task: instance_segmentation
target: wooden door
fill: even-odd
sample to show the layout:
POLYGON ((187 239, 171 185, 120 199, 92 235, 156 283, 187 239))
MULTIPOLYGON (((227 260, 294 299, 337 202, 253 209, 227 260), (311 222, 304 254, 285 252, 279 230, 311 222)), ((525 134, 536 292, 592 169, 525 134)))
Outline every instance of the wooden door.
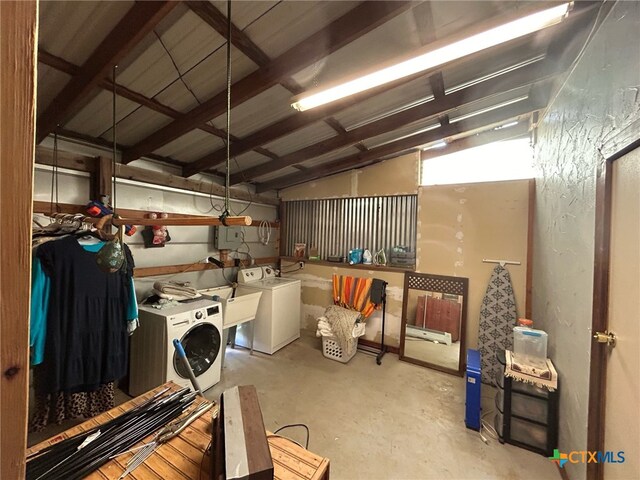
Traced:
POLYGON ((604 452, 611 452, 612 461, 603 463, 605 479, 640 479, 640 416, 638 410, 640 403, 640 147, 612 162, 610 258, 608 319, 608 331, 616 335, 616 343, 614 347, 601 346, 607 349, 604 425, 604 452), (624 463, 617 452, 623 452, 624 463))

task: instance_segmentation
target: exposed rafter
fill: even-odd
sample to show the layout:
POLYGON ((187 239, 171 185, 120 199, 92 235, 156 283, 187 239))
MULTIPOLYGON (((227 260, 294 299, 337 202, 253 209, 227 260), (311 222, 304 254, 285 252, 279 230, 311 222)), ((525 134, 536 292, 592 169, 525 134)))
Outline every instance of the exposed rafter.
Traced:
POLYGON ((283 156, 278 160, 262 164, 236 173, 231 176, 232 184, 246 181, 293 165, 299 162, 320 156, 362 140, 392 131, 410 123, 432 117, 440 117, 460 106, 481 100, 547 79, 558 73, 555 69, 559 67, 555 62, 545 62, 543 66, 536 64, 526 66, 492 80, 490 84, 481 83, 477 85, 473 85, 427 103, 421 104, 354 129, 350 130, 342 137, 335 137, 319 142, 283 156))
MULTIPOLYGON (((294 115, 251 134, 231 146, 231 155, 239 155, 256 147, 267 143, 342 110, 396 86, 424 75, 433 75, 436 83, 439 78, 436 68, 431 71, 398 80, 394 83, 381 86, 374 90, 367 91, 294 115)), ((474 26, 471 32, 459 32, 444 39, 438 39, 428 43, 423 48, 437 48, 465 37, 472 33, 481 32, 519 17, 526 13, 540 10, 540 5, 530 5, 516 12, 512 12, 498 17, 489 19, 474 26)), ((220 149, 190 163, 185 168, 185 176, 189 176, 222 163, 226 157, 226 149, 220 149)), ((470 61, 473 57, 453 60, 447 64, 448 68, 470 61)), ((424 35, 423 42, 435 37, 434 35, 424 35)), ((523 48, 523 53, 531 51, 530 47, 523 48)), ((433 28, 428 26, 429 22, 426 22, 427 26, 420 25, 420 28, 433 28)), ((531 39, 537 34, 530 34, 531 39)), ((443 118, 445 124, 447 119, 443 118)))
POLYGON ((48 107, 40 116, 37 121, 36 143, 39 143, 60 124, 65 122, 76 110, 88 93, 102 81, 112 67, 116 64, 179 3, 172 1, 147 1, 136 2, 133 6, 99 45, 80 69, 77 75, 72 78, 52 101, 48 107))
MULTIPOLYGON (((268 64, 238 81, 232 87, 232 108, 257 95, 311 64, 348 44, 411 7, 411 2, 397 1, 381 1, 379 2, 364 2, 327 26, 273 60, 268 64)), ((139 142, 124 155, 124 161, 129 162, 145 154, 153 151, 183 135, 202 123, 216 117, 226 110, 226 92, 222 91, 178 119, 139 142)))
MULTIPOLYGON (((127 165, 117 164, 115 172, 117 177, 151 184, 164 186, 223 197, 225 193, 225 187, 216 183, 207 181, 186 179, 180 176, 127 165)), ((98 157, 91 157, 62 151, 58 153, 55 159, 59 167, 88 172, 95 172, 98 167, 98 157)), ((240 200, 271 205, 278 205, 279 201, 277 198, 252 194, 242 189, 230 189, 230 198, 240 200)), ((54 165, 54 151, 49 148, 38 146, 35 153, 35 160, 37 164, 48 165, 54 165)))
MULTIPOLYGON (((372 98, 386 91, 409 82, 421 75, 407 77, 385 85, 303 112, 299 112, 267 126, 247 136, 240 141, 231 145, 231 155, 236 156, 248 151, 259 145, 263 145, 331 116, 345 109, 372 98)), ((220 149, 191 163, 185 167, 184 176, 188 177, 208 168, 214 167, 224 162, 226 155, 226 149, 220 149)))
POLYGON ((473 117, 467 120, 440 127, 424 133, 418 134, 374 148, 367 151, 341 158, 303 172, 293 174, 257 185, 257 191, 262 192, 286 187, 343 171, 368 165, 379 161, 384 157, 406 151, 428 143, 441 140, 448 137, 461 134, 504 122, 514 118, 529 114, 533 111, 541 109, 545 105, 533 104, 526 100, 514 104, 499 108, 490 112, 473 117))
MULTIPOLYGON (((103 138, 95 137, 63 128, 60 128, 56 130, 61 137, 81 142, 86 144, 104 147, 110 151, 113 146, 112 142, 103 138)), ((173 158, 156 154, 150 154, 146 156, 146 158, 152 160, 176 167, 183 167, 183 163, 173 158)), ((118 151, 128 147, 126 145, 118 144, 117 145, 118 151)), ((110 153, 108 157, 112 157, 110 153)))
MULTIPOLYGON (((116 93, 120 96, 162 114, 175 119, 180 117, 182 113, 152 98, 147 97, 124 86, 116 83, 116 93)), ((75 65, 40 48, 38 54, 38 61, 57 70, 72 76, 79 75, 82 67, 75 65)), ((201 123, 197 128, 222 139, 226 139, 226 132, 208 123, 201 123)), ((113 90, 113 84, 111 79, 103 78, 98 84, 99 87, 110 92, 113 90)), ((255 151, 272 159, 277 160, 278 156, 266 149, 257 147, 255 151)), ((240 141, 236 137, 231 136, 232 141, 240 141)))
MULTIPOLYGON (((228 24, 226 16, 219 11, 213 4, 206 0, 188 0, 186 3, 202 20, 208 24, 220 35, 226 39, 228 35, 228 24)), ((266 67, 271 61, 270 57, 241 30, 232 23, 230 24, 231 36, 231 43, 246 56, 260 67, 266 67)), ((298 95, 304 92, 304 88, 291 78, 282 78, 279 83, 294 95, 298 95)), ((327 125, 336 131, 337 135, 342 135, 347 131, 340 125, 338 121, 332 118, 329 118, 324 120, 327 125)), ((263 149, 256 147, 254 150, 264 155, 263 149)), ((232 142, 237 142, 240 140, 233 137, 232 142)), ((363 146, 359 145, 362 151, 367 149, 363 146)), ((273 155, 269 155, 272 159, 277 156, 273 155)))

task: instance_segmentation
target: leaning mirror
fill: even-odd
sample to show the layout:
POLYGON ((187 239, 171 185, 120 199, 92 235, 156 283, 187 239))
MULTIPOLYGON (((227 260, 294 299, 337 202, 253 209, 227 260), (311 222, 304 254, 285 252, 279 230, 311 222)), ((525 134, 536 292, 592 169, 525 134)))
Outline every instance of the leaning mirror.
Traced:
POLYGON ((400 359, 405 361, 462 376, 464 371, 465 338, 468 294, 468 278, 405 272, 400 351, 400 359))

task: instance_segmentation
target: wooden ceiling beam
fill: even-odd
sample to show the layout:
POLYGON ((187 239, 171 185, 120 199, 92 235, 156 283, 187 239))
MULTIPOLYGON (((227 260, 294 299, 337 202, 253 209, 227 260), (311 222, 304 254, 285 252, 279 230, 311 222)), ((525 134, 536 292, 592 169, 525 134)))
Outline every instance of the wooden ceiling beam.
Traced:
MULTIPOLYGON (((208 24, 220 35, 226 39, 228 35, 228 24, 226 16, 207 0, 187 0, 186 3, 194 13, 196 13, 204 22, 208 24)), ((230 27, 231 33, 231 43, 246 56, 260 67, 264 67, 271 62, 270 57, 251 40, 248 35, 231 23, 230 27)), ((298 95, 304 92, 304 88, 291 78, 283 78, 279 83, 294 95, 298 95)), ((335 119, 324 119, 326 123, 339 134, 343 134, 344 130, 335 119)), ((278 159, 277 155, 257 146, 254 150, 273 159, 278 159)), ((237 142, 238 138, 232 141, 237 142)))
MULTIPOLYGON (((418 74, 413 76, 404 78, 388 84, 384 85, 303 112, 298 112, 249 135, 242 140, 231 145, 231 155, 236 156, 264 144, 294 132, 333 115, 347 108, 372 98, 381 93, 407 83, 423 75, 418 74)), ((216 166, 224 162, 226 155, 226 149, 220 149, 212 153, 208 154, 186 166, 184 172, 184 176, 188 177, 208 168, 216 166)))
POLYGON ((463 121, 440 127, 436 129, 399 140, 371 149, 366 152, 347 156, 303 172, 292 174, 257 185, 257 193, 278 189, 313 180, 317 178, 368 165, 376 162, 385 157, 450 137, 504 122, 525 115, 544 107, 544 105, 536 105, 527 100, 515 103, 471 118, 463 121))
POLYGON ((64 123, 76 110, 83 98, 105 78, 111 68, 115 65, 174 8, 180 2, 170 1, 147 1, 135 3, 132 7, 98 46, 80 69, 79 73, 70 80, 40 116, 37 122, 36 143, 39 143, 60 124, 64 123))
MULTIPOLYGON (((339 100, 304 112, 300 112, 274 124, 268 126, 246 137, 242 141, 231 146, 231 155, 239 155, 257 146, 265 144, 278 138, 338 112, 343 109, 358 103, 396 86, 424 75, 434 76, 435 83, 442 77, 436 73, 442 66, 406 79, 396 81, 393 85, 389 84, 377 88, 375 92, 371 90, 360 93, 358 97, 354 96, 339 100)), ((527 14, 540 10, 540 5, 531 5, 519 10, 486 21, 476 25, 470 31, 460 32, 443 39, 435 39, 433 23, 429 21, 417 20, 419 31, 425 30, 431 33, 423 35, 422 42, 431 42, 424 45, 422 49, 436 48, 453 42, 469 35, 483 31, 527 14)), ((185 169, 184 176, 190 176, 203 170, 221 164, 226 157, 226 150, 219 149, 189 164, 185 169)), ((447 68, 467 62, 473 61, 473 56, 466 58, 461 58, 448 63, 447 68)), ((439 85, 435 85, 436 93, 443 94, 444 90, 443 80, 439 85)), ((527 46, 523 48, 523 57, 531 51, 531 47, 527 46)), ((427 12, 415 17, 421 19, 428 18, 427 12)), ((425 2, 413 8, 424 8, 425 2)), ((538 33, 529 34, 531 38, 538 33)), ((444 118, 445 124, 448 119, 444 118)))
MULTIPOLYGON (((206 23, 210 25, 219 35, 226 39, 228 37, 227 20, 226 15, 222 14, 215 6, 208 1, 202 1, 188 0, 184 3, 206 23)), ((266 66, 271 60, 246 34, 232 23, 231 26, 231 43, 246 56, 259 66, 266 66)))
MULTIPOLYGON (((222 38, 227 38, 228 34, 228 24, 226 16, 207 0, 187 0, 186 3, 192 11, 198 15, 202 20, 213 28, 222 38)), ((271 58, 240 29, 232 23, 230 24, 231 36, 231 43, 246 56, 260 67, 265 67, 271 62, 271 58)), ((304 92, 304 88, 291 78, 283 78, 279 83, 294 95, 298 95, 304 92)), ((261 147, 257 147, 253 150, 266 156, 272 159, 278 159, 277 155, 261 147)), ((324 121, 340 135, 344 130, 337 122, 331 123, 329 118, 324 121)), ((232 142, 239 142, 238 138, 232 138, 232 142)))
MULTIPOLYGON (((401 1, 380 1, 378 2, 363 2, 341 17, 259 69, 238 81, 232 87, 232 108, 244 102, 277 84, 284 79, 332 53, 357 39, 411 7, 411 2, 401 1)), ((138 143, 124 155, 124 161, 129 162, 161 147, 190 131, 200 124, 218 116, 226 111, 226 90, 224 90, 173 122, 150 135, 138 143)))
MULTIPOLYGON (((116 93, 120 96, 162 114, 175 119, 180 117, 183 113, 152 98, 147 97, 124 86, 116 83, 116 93)), ((73 76, 80 74, 81 67, 73 64, 42 49, 38 51, 38 61, 55 69, 73 76)), ((225 131, 207 123, 196 126, 199 129, 209 133, 219 138, 226 139, 226 133, 225 131)), ((107 78, 103 78, 98 84, 99 87, 110 92, 113 90, 113 81, 107 78)), ((257 147, 255 151, 276 161, 279 157, 266 149, 257 147)), ((232 141, 240 141, 237 137, 231 136, 232 141)))
MULTIPOLYGON (((112 149, 113 143, 110 141, 99 137, 95 137, 85 134, 62 128, 56 130, 60 137, 78 141, 88 144, 107 148, 108 149, 112 149)), ((152 160, 176 167, 183 167, 184 163, 173 158, 150 153, 146 158, 152 160)), ((125 146, 127 145, 117 144, 117 149, 120 150, 127 147, 125 146)), ((110 152, 108 157, 111 157, 110 152)))
MULTIPOLYGON (((225 195, 225 187, 214 182, 186 179, 180 176, 127 165, 116 164, 116 176, 119 178, 137 181, 144 183, 169 187, 221 197, 225 195)), ((63 168, 87 172, 96 172, 98 158, 61 151, 57 155, 58 165, 63 168)), ((251 194, 243 190, 230 189, 230 198, 232 199, 277 206, 279 202, 278 198, 251 194)), ((53 165, 54 158, 52 149, 38 145, 35 154, 35 160, 37 164, 46 165, 53 165)))
MULTIPOLYGON (((408 124, 431 117, 438 118, 463 105, 493 97, 536 82, 542 82, 551 78, 558 73, 555 69, 559 66, 554 62, 545 63, 541 66, 535 63, 495 78, 487 86, 484 82, 457 91, 438 99, 419 105, 351 130, 341 137, 333 137, 311 145, 291 153, 281 156, 279 160, 258 165, 231 175, 230 182, 234 184, 247 181, 322 155, 366 139, 374 137, 397 129, 408 124)), ((448 121, 442 123, 447 125, 448 121)))

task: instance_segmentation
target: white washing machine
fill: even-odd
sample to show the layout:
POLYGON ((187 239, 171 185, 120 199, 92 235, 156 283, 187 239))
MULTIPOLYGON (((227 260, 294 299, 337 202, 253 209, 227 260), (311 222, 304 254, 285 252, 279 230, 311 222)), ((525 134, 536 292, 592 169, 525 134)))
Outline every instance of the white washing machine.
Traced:
POLYGON ((173 344, 173 339, 180 339, 192 369, 202 390, 210 388, 220 381, 221 371, 223 320, 221 304, 210 299, 200 298, 183 302, 177 306, 160 310, 147 306, 139 306, 139 317, 140 325, 131 338, 129 395, 137 396, 168 381, 172 381, 180 385, 192 387, 188 373, 176 354, 173 344))
MULTIPOLYGON (((237 295, 244 295, 258 291, 262 292, 254 322, 254 350, 268 354, 272 354, 300 337, 301 285, 300 280, 277 277, 273 268, 268 266, 241 269, 238 273, 238 284, 237 295)), ((250 345, 251 328, 245 325, 238 327, 235 343, 246 347, 250 345)))

